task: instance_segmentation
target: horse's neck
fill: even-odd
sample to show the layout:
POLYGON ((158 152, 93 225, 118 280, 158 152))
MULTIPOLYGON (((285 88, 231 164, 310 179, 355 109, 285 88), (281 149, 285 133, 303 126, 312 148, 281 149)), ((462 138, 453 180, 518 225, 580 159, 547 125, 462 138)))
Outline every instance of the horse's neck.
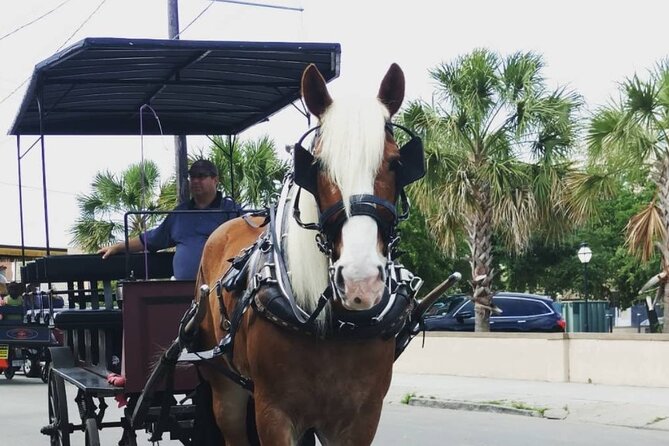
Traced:
MULTIPOLYGON (((287 208, 291 214, 288 218, 288 222, 285 243, 287 267, 296 303, 306 311, 310 312, 314 310, 319 297, 328 285, 328 262, 326 256, 319 250, 315 240, 316 231, 303 229, 297 224, 292 216, 292 202, 288 201, 287 208)), ((318 212, 315 200, 311 194, 302 191, 299 204, 301 220, 306 223, 318 222, 318 212)), ((294 197, 295 187, 291 193, 294 197)))

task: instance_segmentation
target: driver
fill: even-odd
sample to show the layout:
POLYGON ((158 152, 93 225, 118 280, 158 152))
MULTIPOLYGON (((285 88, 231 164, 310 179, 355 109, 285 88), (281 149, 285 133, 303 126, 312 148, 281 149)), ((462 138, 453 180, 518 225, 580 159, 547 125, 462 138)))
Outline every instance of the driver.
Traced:
MULTIPOLYGON (((169 214, 159 226, 137 237, 129 238, 129 252, 143 251, 145 248, 152 252, 176 246, 176 252, 173 261, 174 278, 178 280, 195 280, 205 242, 213 231, 224 222, 239 215, 242 209, 229 197, 223 197, 221 192, 217 190, 218 186, 218 170, 212 162, 204 159, 199 159, 193 163, 189 170, 189 183, 191 199, 175 208, 175 210, 221 210, 216 213, 207 213, 169 214)), ((120 242, 110 246, 101 248, 98 252, 105 259, 112 255, 125 252, 125 242, 120 242)))

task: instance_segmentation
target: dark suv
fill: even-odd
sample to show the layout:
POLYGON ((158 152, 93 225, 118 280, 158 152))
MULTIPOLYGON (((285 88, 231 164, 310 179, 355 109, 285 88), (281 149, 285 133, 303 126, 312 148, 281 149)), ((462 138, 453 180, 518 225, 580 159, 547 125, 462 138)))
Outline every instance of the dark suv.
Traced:
MULTIPOLYGON (((566 324, 556 304, 549 297, 523 293, 501 292, 493 295, 493 303, 503 312, 499 314, 492 314, 490 318, 490 331, 515 332, 564 332, 566 324)), ((424 318, 424 326, 426 330, 469 331, 474 331, 474 304, 466 295, 455 295, 439 299, 432 307, 424 318)))

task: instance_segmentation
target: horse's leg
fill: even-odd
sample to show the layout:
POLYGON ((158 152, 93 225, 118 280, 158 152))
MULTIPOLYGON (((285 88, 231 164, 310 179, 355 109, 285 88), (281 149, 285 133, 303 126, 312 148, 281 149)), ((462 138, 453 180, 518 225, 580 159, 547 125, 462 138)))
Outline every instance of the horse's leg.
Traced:
POLYGON ((235 383, 222 376, 209 376, 212 390, 213 408, 217 424, 223 434, 226 446, 250 446, 247 434, 246 426, 247 406, 249 398, 249 393, 245 390, 235 383))
POLYGON ((383 404, 381 400, 374 400, 362 405, 355 413, 350 412, 350 416, 341 417, 334 423, 327 422, 318 429, 319 439, 323 446, 370 446, 374 439, 381 414, 383 404))
POLYGON ((256 412, 256 423, 261 446, 296 446, 297 440, 294 427, 288 415, 279 408, 271 406, 265 402, 261 396, 256 394, 256 412))

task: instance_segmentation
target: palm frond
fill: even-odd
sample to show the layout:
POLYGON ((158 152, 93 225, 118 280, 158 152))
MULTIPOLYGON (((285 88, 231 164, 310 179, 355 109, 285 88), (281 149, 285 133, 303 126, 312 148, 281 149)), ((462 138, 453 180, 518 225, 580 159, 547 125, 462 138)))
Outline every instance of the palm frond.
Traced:
POLYGON ((559 202, 559 205, 564 207, 570 216, 577 222, 581 223, 597 215, 599 200, 611 197, 615 192, 618 183, 612 174, 604 173, 577 171, 572 171, 567 174, 565 180, 565 189, 559 202))
POLYGON ((666 232, 659 208, 654 201, 631 218, 626 227, 626 242, 629 252, 639 257, 643 262, 647 262, 654 254, 654 242, 666 240, 666 232))

